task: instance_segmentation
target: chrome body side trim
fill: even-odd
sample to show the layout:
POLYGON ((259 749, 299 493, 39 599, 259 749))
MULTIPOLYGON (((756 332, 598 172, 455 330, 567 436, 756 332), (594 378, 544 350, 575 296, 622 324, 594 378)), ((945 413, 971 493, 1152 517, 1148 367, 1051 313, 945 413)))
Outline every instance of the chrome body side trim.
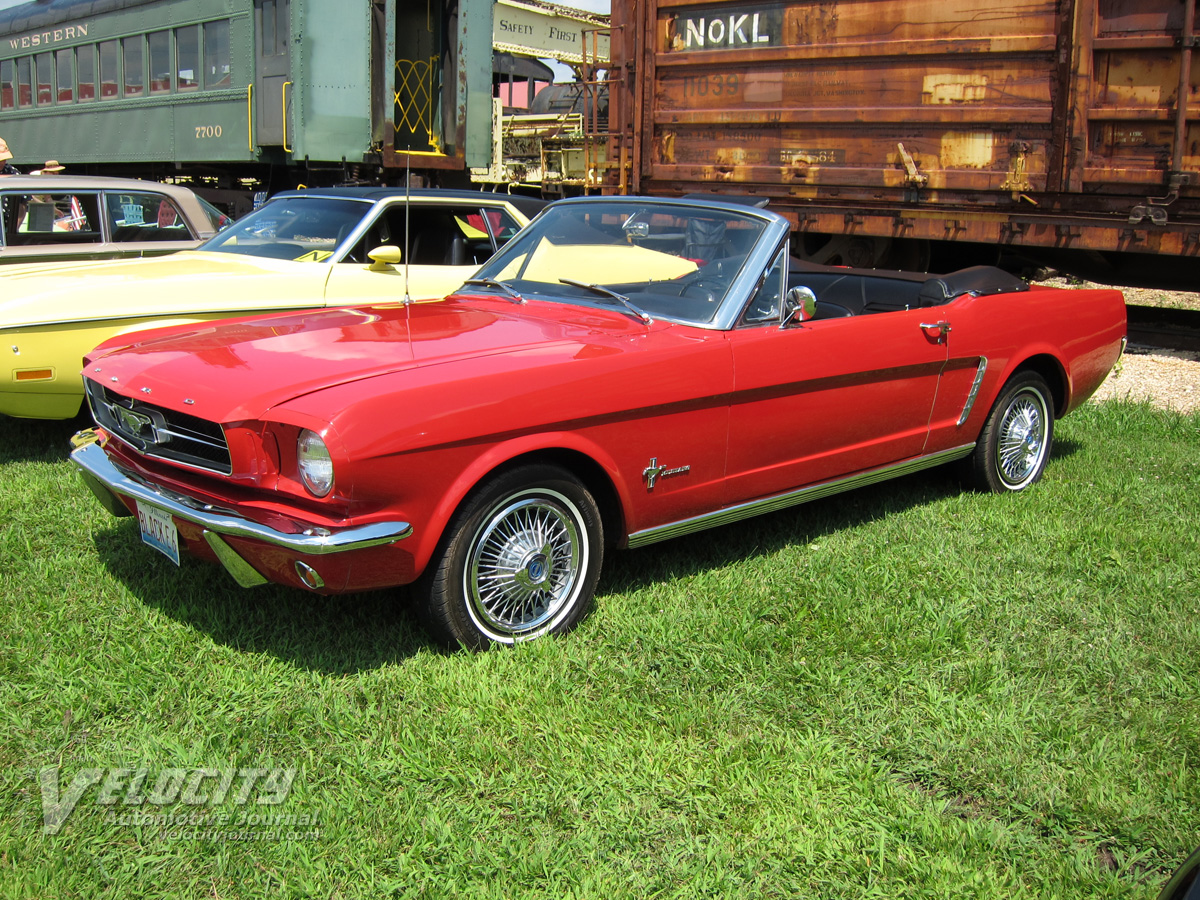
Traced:
MULTIPOLYGON (((304 527, 302 522, 295 523, 304 530, 299 533, 282 532, 243 517, 234 511, 213 506, 186 495, 151 484, 113 463, 98 442, 76 448, 71 454, 71 460, 80 470, 85 482, 110 510, 116 495, 152 504, 183 520, 194 523, 223 538, 231 536, 254 539, 301 554, 320 555, 339 553, 393 543, 411 536, 412 525, 402 521, 380 522, 333 531, 319 526, 304 527), (104 502, 103 494, 109 494, 109 502, 104 502)), ((213 539, 206 534, 205 540, 213 546, 213 539)), ((213 547, 219 558, 222 554, 213 547)))
POLYGON ((958 426, 962 426, 968 418, 973 408, 980 387, 988 366, 988 358, 981 355, 976 375, 970 388, 962 411, 956 423, 958 426))
POLYGON ((627 547, 634 548, 779 510, 856 488, 876 483, 954 461, 968 456, 976 445, 972 443, 849 476, 726 508, 699 516, 632 533, 628 536, 627 547))

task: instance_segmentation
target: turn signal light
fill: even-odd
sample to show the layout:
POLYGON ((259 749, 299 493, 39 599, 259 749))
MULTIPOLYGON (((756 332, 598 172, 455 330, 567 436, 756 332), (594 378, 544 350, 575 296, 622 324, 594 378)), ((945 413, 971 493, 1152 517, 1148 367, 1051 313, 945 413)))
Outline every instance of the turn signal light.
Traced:
POLYGON ((51 380, 54 376, 54 370, 51 368, 35 369, 18 370, 14 372, 14 377, 16 381, 32 381, 51 380))

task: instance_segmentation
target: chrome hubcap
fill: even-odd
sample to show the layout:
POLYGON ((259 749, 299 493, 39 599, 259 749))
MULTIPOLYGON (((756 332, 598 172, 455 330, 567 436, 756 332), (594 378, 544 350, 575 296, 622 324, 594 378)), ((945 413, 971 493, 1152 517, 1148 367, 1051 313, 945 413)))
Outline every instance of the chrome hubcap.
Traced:
POLYGON ((476 534, 466 572, 466 586, 472 617, 480 627, 501 641, 534 636, 550 628, 577 597, 588 552, 578 524, 582 517, 569 499, 552 491, 539 491, 536 496, 514 498, 493 513, 476 534))
POLYGON ((1045 448, 1046 410, 1039 395, 1025 392, 1014 399, 1001 423, 998 445, 998 466, 1001 477, 1009 486, 1019 486, 1028 480, 1037 470, 1045 448))

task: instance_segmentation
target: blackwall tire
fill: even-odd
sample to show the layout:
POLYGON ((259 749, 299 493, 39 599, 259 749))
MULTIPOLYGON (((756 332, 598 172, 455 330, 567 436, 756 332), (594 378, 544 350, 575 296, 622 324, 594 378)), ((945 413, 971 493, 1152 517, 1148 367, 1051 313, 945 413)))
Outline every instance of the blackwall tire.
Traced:
POLYGON ((1054 408, 1052 394, 1044 379, 1033 371, 1016 374, 1006 385, 989 413, 974 451, 969 459, 969 475, 976 489, 998 493, 1021 492, 1041 478, 1050 455, 1053 440, 1054 408))
POLYGON ((584 486, 565 470, 545 465, 530 465, 501 473, 477 488, 453 518, 445 536, 417 586, 423 621, 431 636, 445 645, 477 649, 520 642, 568 631, 582 620, 590 608, 603 560, 603 526, 597 503, 584 486))

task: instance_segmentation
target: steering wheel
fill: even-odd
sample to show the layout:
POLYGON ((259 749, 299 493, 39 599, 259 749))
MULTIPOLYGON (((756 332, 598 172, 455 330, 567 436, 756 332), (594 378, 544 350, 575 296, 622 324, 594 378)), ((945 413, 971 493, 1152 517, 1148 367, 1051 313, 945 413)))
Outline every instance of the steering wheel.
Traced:
POLYGON ((718 301, 725 293, 726 285, 717 279, 700 277, 687 284, 681 292, 680 296, 703 300, 710 303, 718 301))

